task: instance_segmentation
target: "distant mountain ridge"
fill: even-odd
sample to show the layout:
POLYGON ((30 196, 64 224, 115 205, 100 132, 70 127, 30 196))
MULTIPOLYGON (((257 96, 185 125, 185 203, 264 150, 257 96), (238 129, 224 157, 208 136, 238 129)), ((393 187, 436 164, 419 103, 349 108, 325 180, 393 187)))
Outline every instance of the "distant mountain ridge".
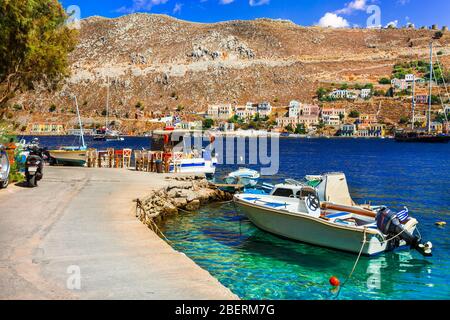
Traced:
MULTIPOLYGON (((242 104, 248 101, 269 101, 276 105, 286 105, 292 98, 312 102, 320 82, 336 83, 346 81, 374 82, 384 76, 389 76, 395 62, 427 56, 429 43, 436 31, 409 29, 334 29, 314 27, 303 27, 288 21, 261 19, 250 21, 233 21, 210 24, 182 21, 164 15, 134 14, 112 19, 100 17, 91 17, 81 21, 79 45, 70 56, 72 75, 57 93, 50 93, 41 89, 17 97, 14 102, 24 106, 24 110, 33 110, 45 114, 51 104, 57 105, 57 111, 50 115, 55 118, 62 117, 71 107, 68 97, 72 92, 77 95, 83 115, 87 117, 99 117, 104 109, 106 97, 106 84, 109 78, 111 85, 111 111, 119 118, 133 115, 136 103, 141 102, 145 111, 166 111, 181 106, 193 111, 205 111, 209 103, 233 103, 242 104)), ((441 60, 449 67, 450 39, 449 32, 445 32, 443 37, 434 42, 445 53, 441 60)))

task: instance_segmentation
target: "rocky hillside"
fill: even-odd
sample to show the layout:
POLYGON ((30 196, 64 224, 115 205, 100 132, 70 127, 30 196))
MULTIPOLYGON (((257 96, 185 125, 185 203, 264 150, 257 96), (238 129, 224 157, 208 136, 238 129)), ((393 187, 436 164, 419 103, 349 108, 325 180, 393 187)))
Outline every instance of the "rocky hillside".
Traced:
MULTIPOLYGON (((38 90, 18 97, 13 103, 22 105, 22 117, 34 110, 33 115, 47 113, 52 103, 57 108, 50 115, 55 118, 70 114, 72 107, 67 97, 72 93, 77 94, 83 115, 87 117, 99 117, 105 107, 107 78, 111 81, 111 109, 118 118, 134 117, 136 103, 141 102, 146 112, 171 110, 181 105, 192 111, 204 111, 209 103, 258 101, 267 100, 276 105, 283 105, 292 99, 313 100, 315 92, 320 82, 361 81, 376 81, 383 76, 390 76, 393 63, 427 56, 429 42, 435 31, 406 29, 396 30, 328 29, 314 27, 302 27, 287 21, 261 19, 253 21, 235 21, 213 24, 192 23, 161 15, 134 14, 114 19, 92 17, 82 21, 79 44, 71 56, 72 66, 72 75, 57 94, 38 90)), ((450 32, 435 43, 444 53, 441 59, 449 65, 450 43, 450 32)))

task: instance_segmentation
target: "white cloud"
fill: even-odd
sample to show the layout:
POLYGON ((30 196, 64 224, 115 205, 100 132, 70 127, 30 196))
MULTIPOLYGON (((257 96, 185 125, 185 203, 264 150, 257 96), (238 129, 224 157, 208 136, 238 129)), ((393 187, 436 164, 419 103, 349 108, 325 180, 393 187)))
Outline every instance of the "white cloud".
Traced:
POLYGON ((252 6, 258 6, 265 5, 270 3, 270 0, 249 0, 249 5, 252 6))
POLYGON ((234 0, 220 0, 220 4, 224 4, 225 5, 230 4, 234 2, 234 0))
POLYGON ((350 14, 355 11, 364 11, 367 9, 368 5, 368 0, 354 0, 346 4, 345 7, 342 9, 336 11, 335 13, 338 14, 350 14))
POLYGON ((346 28, 350 26, 349 22, 345 19, 343 17, 336 15, 338 14, 328 12, 319 20, 318 25, 322 27, 342 28, 346 28))
POLYGON ((181 9, 182 11, 183 4, 179 3, 176 3, 173 10, 173 14, 181 13, 181 9))
POLYGON ((133 0, 133 4, 129 7, 124 6, 116 10, 117 12, 124 13, 134 13, 140 11, 149 11, 151 10, 153 6, 167 3, 169 1, 167 0, 133 0))

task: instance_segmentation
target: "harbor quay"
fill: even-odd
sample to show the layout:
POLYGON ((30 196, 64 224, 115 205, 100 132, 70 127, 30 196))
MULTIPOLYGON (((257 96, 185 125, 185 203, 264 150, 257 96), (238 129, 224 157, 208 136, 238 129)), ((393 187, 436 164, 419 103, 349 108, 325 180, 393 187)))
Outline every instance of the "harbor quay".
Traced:
POLYGON ((163 300, 168 299, 183 300, 233 300, 239 298, 185 255, 176 251, 136 217, 136 199, 144 198, 156 190, 174 185, 174 180, 166 179, 172 175, 122 170, 91 168, 45 167, 45 176, 38 188, 30 189, 19 185, 11 186, 0 193, 0 242, 2 249, 0 253, 0 299, 112 299, 163 300))

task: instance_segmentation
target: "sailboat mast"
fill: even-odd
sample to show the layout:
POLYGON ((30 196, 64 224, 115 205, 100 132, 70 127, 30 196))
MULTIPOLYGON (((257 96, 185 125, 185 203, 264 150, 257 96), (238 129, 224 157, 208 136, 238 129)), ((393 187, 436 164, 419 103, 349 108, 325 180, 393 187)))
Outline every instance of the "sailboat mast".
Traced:
POLYGON ((76 96, 74 96, 74 98, 76 106, 77 114, 79 123, 80 131, 80 135, 83 149, 84 148, 86 148, 84 137, 84 134, 82 124, 79 108, 76 96))
POLYGON ((428 133, 431 133, 431 119, 432 101, 432 89, 433 83, 432 85, 433 79, 433 70, 434 72, 433 65, 433 42, 431 42, 430 45, 430 71, 429 90, 429 96, 428 116, 428 133))
POLYGON ((416 129, 415 128, 415 105, 416 101, 415 96, 415 87, 416 79, 414 74, 413 77, 412 94, 412 130, 416 129))
POLYGON ((109 98, 110 92, 109 77, 107 77, 107 94, 106 111, 105 128, 108 129, 108 125, 109 109, 109 98))

